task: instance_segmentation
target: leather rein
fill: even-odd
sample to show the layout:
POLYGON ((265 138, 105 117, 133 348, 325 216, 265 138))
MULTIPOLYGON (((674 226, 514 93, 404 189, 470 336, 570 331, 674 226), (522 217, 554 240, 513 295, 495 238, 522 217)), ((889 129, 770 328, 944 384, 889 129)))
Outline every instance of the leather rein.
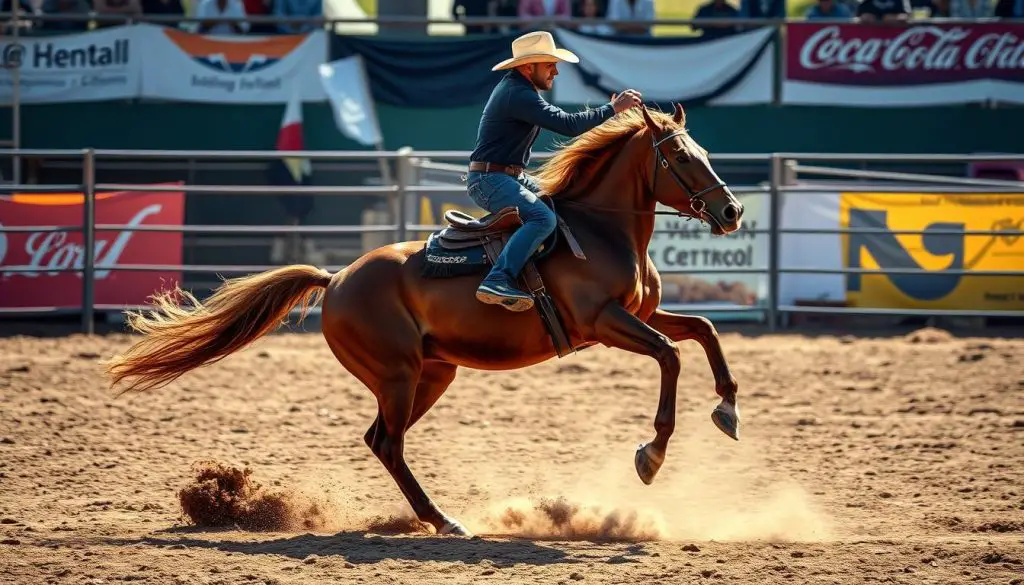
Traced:
POLYGON ((685 130, 680 129, 656 141, 653 131, 650 136, 655 155, 652 177, 652 183, 648 190, 651 197, 655 195, 658 176, 658 166, 669 172, 670 176, 689 196, 690 207, 696 215, 691 215, 678 211, 640 210, 604 207, 572 200, 558 200, 557 203, 570 204, 600 210, 639 215, 669 215, 694 219, 703 220, 706 204, 702 197, 708 193, 727 186, 723 181, 696 192, 687 185, 674 170, 661 150, 660 145, 672 138, 685 134, 685 130))

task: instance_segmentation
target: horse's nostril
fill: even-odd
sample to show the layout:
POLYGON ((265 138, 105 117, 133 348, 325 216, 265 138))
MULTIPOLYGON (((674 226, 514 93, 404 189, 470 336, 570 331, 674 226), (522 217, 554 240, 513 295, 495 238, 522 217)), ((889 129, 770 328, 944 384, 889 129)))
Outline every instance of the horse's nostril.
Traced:
POLYGON ((729 222, 737 221, 740 211, 736 205, 730 203, 725 206, 723 210, 723 219, 729 222))

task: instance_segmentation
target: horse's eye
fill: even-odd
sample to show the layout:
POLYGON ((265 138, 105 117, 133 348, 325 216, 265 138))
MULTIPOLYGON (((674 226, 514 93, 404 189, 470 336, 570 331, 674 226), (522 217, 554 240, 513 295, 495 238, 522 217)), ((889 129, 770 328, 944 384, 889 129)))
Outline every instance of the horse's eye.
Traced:
POLYGON ((683 153, 676 156, 676 160, 680 163, 684 163, 689 162, 690 159, 688 155, 684 153, 683 153))

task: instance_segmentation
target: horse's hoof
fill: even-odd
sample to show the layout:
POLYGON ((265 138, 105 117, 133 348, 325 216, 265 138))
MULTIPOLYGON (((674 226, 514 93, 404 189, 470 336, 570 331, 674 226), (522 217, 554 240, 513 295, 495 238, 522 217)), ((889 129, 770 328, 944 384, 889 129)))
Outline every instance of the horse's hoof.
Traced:
POLYGON ((738 441, 739 419, 739 415, 738 408, 734 405, 728 403, 723 400, 712 412, 711 418, 715 425, 724 433, 733 439, 738 441))
POLYGON ((649 444, 640 444, 637 449, 634 460, 637 472, 642 482, 648 486, 652 483, 664 460, 664 455, 653 454, 649 444))
POLYGON ((473 536, 471 532, 458 522, 453 520, 448 520, 438 532, 441 535, 448 535, 472 537, 473 536))

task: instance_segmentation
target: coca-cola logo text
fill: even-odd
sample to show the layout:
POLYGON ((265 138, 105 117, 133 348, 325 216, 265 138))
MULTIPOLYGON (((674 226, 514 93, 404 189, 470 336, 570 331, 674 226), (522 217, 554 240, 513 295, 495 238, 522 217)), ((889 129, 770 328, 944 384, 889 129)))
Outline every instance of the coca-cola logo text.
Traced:
MULTIPOLYGON (((70 268, 82 269, 84 265, 84 245, 69 240, 69 232, 31 232, 26 239, 24 249, 29 261, 22 267, 27 268, 50 269, 45 271, 6 273, 6 277, 19 276, 34 278, 44 275, 57 275, 58 271, 70 268)), ((104 279, 110 274, 110 267, 115 266, 135 233, 134 231, 120 231, 112 243, 98 237, 95 241, 95 279, 104 279)), ((162 209, 161 204, 150 204, 139 210, 125 225, 129 227, 138 227, 147 217, 159 213, 162 209)), ((0 267, 4 266, 4 254, 0 254, 0 267)), ((6 249, 6 241, 2 247, 6 249)))
MULTIPOLYGON (((799 53, 799 65, 807 70, 836 69, 864 73, 903 71, 1004 70, 1024 70, 1024 40, 1011 32, 981 32, 977 29, 956 26, 942 27, 932 25, 907 27, 893 37, 843 37, 843 33, 864 34, 858 26, 848 27, 833 25, 820 28, 804 42, 799 53)), ((871 31, 881 30, 876 27, 870 27, 871 31)))

